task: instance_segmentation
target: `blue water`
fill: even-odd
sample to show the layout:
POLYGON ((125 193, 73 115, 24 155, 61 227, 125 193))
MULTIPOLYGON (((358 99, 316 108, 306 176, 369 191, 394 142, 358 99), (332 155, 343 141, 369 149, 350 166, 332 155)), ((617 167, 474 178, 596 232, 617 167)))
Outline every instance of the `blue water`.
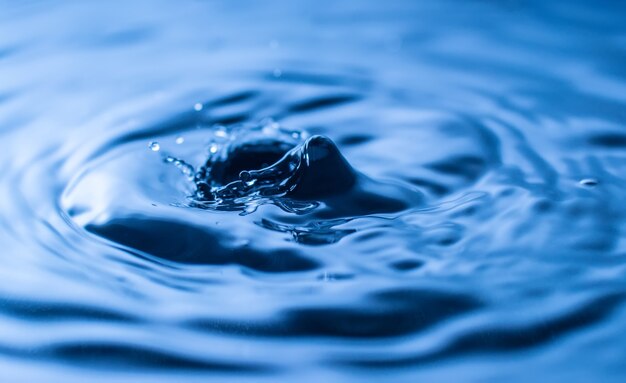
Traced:
POLYGON ((531 381, 624 382, 626 373, 626 6, 617 1, 216 1, 0 2, 0 382, 220 381, 380 382, 527 382, 531 381))

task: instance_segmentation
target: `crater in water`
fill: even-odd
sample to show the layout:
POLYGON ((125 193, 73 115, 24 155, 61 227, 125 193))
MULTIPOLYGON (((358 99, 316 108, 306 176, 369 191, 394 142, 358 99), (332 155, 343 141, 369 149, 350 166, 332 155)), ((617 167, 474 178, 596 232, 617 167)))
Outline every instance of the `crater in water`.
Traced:
POLYGON ((150 141, 148 147, 162 162, 141 163, 147 159, 134 149, 122 155, 111 154, 116 158, 80 177, 69 189, 65 199, 69 214, 88 231, 143 255, 183 263, 212 265, 235 264, 266 272, 311 270, 320 265, 318 261, 293 248, 270 247, 258 238, 263 236, 257 229, 290 234, 294 242, 307 245, 324 245, 336 243, 356 230, 337 228, 355 219, 371 215, 397 213, 420 206, 424 198, 418 189, 410 185, 377 181, 354 169, 330 138, 301 131, 285 129, 271 119, 255 125, 215 126, 186 136, 179 133, 171 146, 171 139, 150 141), (184 159, 177 158, 167 152, 169 140, 171 148, 194 139, 203 143, 195 157, 208 156, 196 170, 184 159), (141 210, 141 205, 151 200, 140 195, 151 191, 155 184, 162 184, 150 205, 155 209, 141 210), (119 174, 107 168, 118 166, 125 169, 125 180, 133 180, 120 190, 119 174), (268 215, 252 214, 266 203, 281 210, 268 215), (101 195, 108 200, 80 198, 88 196, 94 188, 105 188, 101 195), (215 226, 206 215, 196 213, 196 208, 214 215, 221 211, 215 226), (166 195, 173 199, 165 207, 157 204, 166 195), (137 178, 127 176, 134 168, 142 170, 137 178), (175 165, 181 174, 172 174, 168 165, 175 165), (135 206, 131 201, 144 203, 135 206), (208 218, 204 223, 198 217, 208 218))

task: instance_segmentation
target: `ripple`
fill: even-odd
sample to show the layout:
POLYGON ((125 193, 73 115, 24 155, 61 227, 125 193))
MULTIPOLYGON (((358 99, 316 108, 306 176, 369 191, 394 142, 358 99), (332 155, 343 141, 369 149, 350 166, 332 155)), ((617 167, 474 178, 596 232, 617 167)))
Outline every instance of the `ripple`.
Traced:
POLYGON ((571 332, 581 327, 601 320, 612 313, 623 301, 624 294, 608 294, 591 301, 579 308, 536 323, 527 323, 520 325, 510 325, 490 326, 486 328, 478 329, 460 336, 440 350, 426 354, 392 359, 374 359, 354 361, 345 361, 347 365, 373 368, 401 368, 440 361, 446 358, 458 357, 463 354, 471 353, 500 352, 509 352, 519 349, 524 349, 554 341, 562 334, 571 332))
POLYGON ((292 272, 315 269, 317 264, 293 251, 274 249, 270 251, 260 251, 245 246, 235 246, 232 239, 224 238, 223 233, 214 233, 201 227, 195 227, 184 222, 166 221, 159 221, 154 219, 136 218, 129 217, 124 219, 117 218, 102 225, 86 225, 86 230, 135 250, 168 260, 177 262, 193 264, 209 264, 213 265, 236 264, 261 271, 272 272, 288 271, 292 272))

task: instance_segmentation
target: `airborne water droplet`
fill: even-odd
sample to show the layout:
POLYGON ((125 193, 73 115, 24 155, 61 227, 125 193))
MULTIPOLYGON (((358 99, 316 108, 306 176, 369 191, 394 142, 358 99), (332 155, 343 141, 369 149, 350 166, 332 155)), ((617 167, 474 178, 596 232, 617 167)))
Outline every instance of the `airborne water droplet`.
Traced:
POLYGON ((183 160, 181 160, 175 157, 169 156, 164 157, 164 162, 172 164, 178 168, 188 179, 192 179, 195 174, 195 170, 193 166, 187 163, 183 160))
POLYGON ((178 136, 175 140, 176 144, 183 144, 185 140, 184 137, 180 136, 178 136))
POLYGON ((209 149, 210 153, 215 154, 218 150, 218 146, 216 144, 212 144, 209 149))
POLYGON ((160 144, 158 142, 154 141, 152 142, 150 142, 148 146, 152 151, 157 152, 160 150, 160 144))
POLYGON ((202 103, 196 103, 194 106, 194 110, 196 111, 200 111, 204 108, 203 107, 202 103))

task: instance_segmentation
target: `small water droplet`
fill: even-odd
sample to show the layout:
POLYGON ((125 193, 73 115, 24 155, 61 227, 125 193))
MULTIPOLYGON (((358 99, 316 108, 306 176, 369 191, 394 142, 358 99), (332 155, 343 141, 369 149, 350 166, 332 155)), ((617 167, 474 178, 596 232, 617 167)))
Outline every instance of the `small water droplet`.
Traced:
POLYGON ((281 77, 282 75, 282 70, 281 70, 277 68, 273 70, 273 76, 277 78, 281 77))
POLYGON ((158 142, 154 141, 152 142, 150 142, 148 146, 152 151, 157 152, 160 150, 160 144, 158 142))
POLYGON ((242 181, 247 183, 249 181, 252 179, 252 176, 249 171, 245 171, 245 170, 240 172, 239 176, 242 181))
POLYGON ((178 136, 175 140, 176 144, 180 144, 179 145, 184 143, 185 141, 184 137, 180 136, 178 136))
POLYGON ((266 120, 265 119, 262 130, 263 134, 270 135, 276 134, 276 131, 280 128, 280 124, 274 121, 274 120, 270 118, 266 120))
POLYGON ((593 178, 584 178, 579 181, 580 186, 591 187, 597 186, 599 182, 597 179, 593 178))
POLYGON ((192 180, 195 174, 195 170, 194 167, 184 161, 172 156, 167 156, 164 158, 164 162, 172 164, 178 168, 188 179, 192 180))
POLYGON ((215 131, 214 134, 217 137, 224 138, 228 136, 227 132, 223 129, 219 129, 215 131))
POLYGON ((204 108, 203 107, 202 103, 196 103, 194 106, 194 110, 196 111, 200 111, 204 108))
POLYGON ((215 144, 211 144, 210 149, 209 147, 209 152, 213 154, 217 153, 218 149, 218 145, 215 144))

